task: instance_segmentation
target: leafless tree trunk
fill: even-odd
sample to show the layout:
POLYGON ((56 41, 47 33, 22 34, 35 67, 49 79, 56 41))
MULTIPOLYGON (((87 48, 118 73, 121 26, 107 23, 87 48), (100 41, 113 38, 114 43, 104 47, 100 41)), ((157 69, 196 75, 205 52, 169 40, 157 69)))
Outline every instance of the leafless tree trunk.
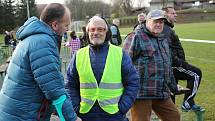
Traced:
POLYGON ((162 4, 162 7, 166 7, 167 5, 168 0, 161 0, 162 4))
POLYGON ((133 6, 132 8, 134 1, 132 0, 122 0, 121 4, 122 8, 127 15, 131 15, 132 11, 133 6))
POLYGON ((71 13, 73 19, 78 20, 85 19, 87 16, 90 17, 94 15, 99 14, 103 16, 110 16, 110 5, 107 4, 102 1, 88 0, 87 1, 83 0, 66 0, 66 2, 65 2, 68 7, 71 11, 72 15, 71 13))

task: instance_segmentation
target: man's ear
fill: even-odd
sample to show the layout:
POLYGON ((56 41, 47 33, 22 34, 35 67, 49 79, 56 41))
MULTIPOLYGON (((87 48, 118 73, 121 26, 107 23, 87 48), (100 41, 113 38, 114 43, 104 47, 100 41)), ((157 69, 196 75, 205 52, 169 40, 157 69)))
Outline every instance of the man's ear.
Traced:
POLYGON ((58 29, 58 22, 57 21, 53 21, 52 23, 51 21, 51 26, 54 31, 57 31, 58 29))

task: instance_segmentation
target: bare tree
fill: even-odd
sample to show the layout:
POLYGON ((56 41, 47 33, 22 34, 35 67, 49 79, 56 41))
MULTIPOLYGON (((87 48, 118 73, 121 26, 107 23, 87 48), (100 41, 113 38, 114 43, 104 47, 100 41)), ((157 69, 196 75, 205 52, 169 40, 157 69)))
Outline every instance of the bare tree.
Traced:
POLYGON ((162 6, 162 7, 166 7, 167 5, 168 0, 161 0, 162 6))
POLYGON ((88 16, 90 17, 96 14, 100 14, 102 16, 110 16, 110 5, 103 2, 103 1, 87 0, 66 0, 66 2, 65 2, 68 7, 71 11, 72 15, 72 18, 75 20, 79 20, 84 19, 88 16))
POLYGON ((132 10, 134 2, 133 0, 122 0, 121 5, 122 8, 126 14, 127 15, 131 15, 132 14, 132 10))

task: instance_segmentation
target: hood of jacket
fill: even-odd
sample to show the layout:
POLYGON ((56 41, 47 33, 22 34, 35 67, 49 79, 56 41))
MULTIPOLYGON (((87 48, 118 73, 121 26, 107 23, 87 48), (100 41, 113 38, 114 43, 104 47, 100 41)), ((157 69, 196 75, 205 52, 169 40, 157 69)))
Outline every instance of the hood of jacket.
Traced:
POLYGON ((164 23, 172 28, 174 28, 174 23, 170 23, 166 18, 164 21, 164 23))
POLYGON ((32 17, 26 21, 23 26, 21 26, 18 30, 16 34, 17 39, 21 41, 29 36, 37 34, 47 34, 54 38, 54 40, 58 40, 58 35, 52 30, 50 26, 45 23, 41 21, 36 17, 32 17))

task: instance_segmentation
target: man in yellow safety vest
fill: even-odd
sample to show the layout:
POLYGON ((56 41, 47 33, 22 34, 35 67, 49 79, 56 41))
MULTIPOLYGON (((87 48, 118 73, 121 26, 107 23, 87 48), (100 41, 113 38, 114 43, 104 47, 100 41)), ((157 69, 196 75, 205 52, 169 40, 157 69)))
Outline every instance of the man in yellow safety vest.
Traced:
POLYGON ((66 87, 69 94, 73 102, 73 106, 76 111, 83 121, 123 121, 127 120, 125 115, 132 105, 137 95, 139 87, 138 85, 139 81, 139 77, 136 71, 128 54, 121 49, 123 48, 110 44, 109 42, 111 39, 111 32, 105 19, 98 16, 93 16, 89 21, 86 27, 87 32, 89 36, 89 46, 80 49, 72 59, 69 65, 67 72, 67 76, 66 87))

